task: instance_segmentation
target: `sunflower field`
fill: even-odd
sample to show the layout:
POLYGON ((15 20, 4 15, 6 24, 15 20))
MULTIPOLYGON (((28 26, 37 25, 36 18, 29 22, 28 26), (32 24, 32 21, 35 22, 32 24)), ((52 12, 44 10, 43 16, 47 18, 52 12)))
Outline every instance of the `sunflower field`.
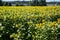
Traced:
POLYGON ((2 6, 1 8, 0 6, 0 40, 58 40, 60 37, 60 6, 41 6, 43 7, 39 6, 22 6, 18 7, 20 6, 17 7, 13 6, 11 7, 7 6, 9 7, 5 6, 7 7, 2 6))

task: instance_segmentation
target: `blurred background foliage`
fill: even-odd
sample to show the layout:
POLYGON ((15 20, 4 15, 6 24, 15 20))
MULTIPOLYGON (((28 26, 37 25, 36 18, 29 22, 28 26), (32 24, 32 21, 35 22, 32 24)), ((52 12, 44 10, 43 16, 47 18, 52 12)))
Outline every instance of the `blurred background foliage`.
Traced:
MULTIPOLYGON (((30 2, 30 6, 46 6, 46 0, 33 0, 31 1, 30 2)), ((12 6, 11 3, 5 2, 4 2, 1 0, 0 1, 0 6, 12 6)), ((19 1, 17 0, 15 4, 17 4, 14 6, 22 6, 24 5, 19 5, 19 1)))

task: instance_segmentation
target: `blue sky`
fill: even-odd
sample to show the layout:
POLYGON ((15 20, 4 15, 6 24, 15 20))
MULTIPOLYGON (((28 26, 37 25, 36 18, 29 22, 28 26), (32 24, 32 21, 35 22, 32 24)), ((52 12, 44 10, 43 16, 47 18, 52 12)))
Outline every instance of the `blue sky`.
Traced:
MULTIPOLYGON (((2 0, 5 1, 17 1, 15 0, 2 0)), ((54 0, 46 0, 47 2, 54 1, 54 0)), ((60 0, 55 0, 56 1, 60 2, 60 0)), ((29 0, 25 0, 27 1, 29 0)), ((22 1, 23 0, 21 0, 21 1, 22 1)))

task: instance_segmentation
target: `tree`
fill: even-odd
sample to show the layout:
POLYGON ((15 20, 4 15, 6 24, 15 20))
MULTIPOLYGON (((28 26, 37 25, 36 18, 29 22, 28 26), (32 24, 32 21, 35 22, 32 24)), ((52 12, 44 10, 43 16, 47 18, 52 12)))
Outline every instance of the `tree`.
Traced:
POLYGON ((10 4, 9 2, 9 6, 12 6, 11 2, 10 4))
POLYGON ((46 6, 46 0, 41 0, 42 4, 42 6, 46 6))
POLYGON ((31 0, 33 1, 32 4, 34 6, 46 6, 46 0, 31 0))
POLYGON ((38 6, 38 0, 31 0, 33 1, 32 4, 34 6, 38 6))
POLYGON ((30 0, 29 2, 29 6, 31 6, 31 2, 33 1, 30 0))
POLYGON ((16 6, 19 6, 19 0, 16 0, 16 6))
POLYGON ((9 6, 8 2, 4 2, 3 6, 9 6))
POLYGON ((0 6, 4 5, 2 4, 2 0, 0 0, 0 6))
POLYGON ((18 0, 16 3, 16 6, 19 6, 18 0))

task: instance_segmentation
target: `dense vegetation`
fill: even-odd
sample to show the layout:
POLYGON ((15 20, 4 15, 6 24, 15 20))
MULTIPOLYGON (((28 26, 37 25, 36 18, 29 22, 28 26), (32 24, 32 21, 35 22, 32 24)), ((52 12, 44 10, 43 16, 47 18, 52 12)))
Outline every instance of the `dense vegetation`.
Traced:
POLYGON ((26 7, 0 7, 0 40, 57 40, 59 38, 60 34, 60 7, 59 6, 53 7, 54 6, 46 7, 28 7, 24 6, 26 7))
POLYGON ((2 0, 0 0, 0 6, 4 5, 2 4, 2 0))
MULTIPOLYGON (((30 0, 28 4, 27 2, 28 5, 27 6, 46 6, 46 0, 30 0)), ((7 2, 2 1, 4 0, 0 0, 0 6, 10 6, 14 6, 14 5, 12 5, 13 3, 5 1, 7 2)), ((24 0, 23 0, 22 4, 23 2, 23 4, 20 5, 19 0, 16 0, 15 3, 15 6, 21 6, 25 6, 27 5, 24 5, 24 0)))

